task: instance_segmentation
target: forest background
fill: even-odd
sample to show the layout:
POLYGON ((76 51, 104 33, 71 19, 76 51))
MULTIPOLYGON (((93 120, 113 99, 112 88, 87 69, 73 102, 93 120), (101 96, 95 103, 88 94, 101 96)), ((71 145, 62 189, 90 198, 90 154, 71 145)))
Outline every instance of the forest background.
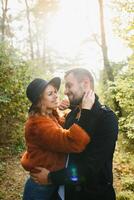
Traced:
MULTIPOLYGON (((27 175, 20 165, 20 156, 25 149, 24 134, 23 130, 25 121, 27 117, 27 112, 30 105, 26 97, 25 91, 28 84, 33 78, 38 77, 49 79, 54 76, 60 76, 62 79, 65 71, 74 67, 83 67, 89 69, 93 74, 95 79, 96 91, 99 95, 102 103, 108 105, 116 112, 119 122, 119 136, 114 157, 114 183, 116 190, 118 200, 134 200, 134 51, 134 2, 130 0, 49 0, 0 0, 0 199, 4 200, 21 199, 23 188, 27 175)), ((64 96, 63 93, 64 87, 62 83, 60 94, 61 100, 64 96)))

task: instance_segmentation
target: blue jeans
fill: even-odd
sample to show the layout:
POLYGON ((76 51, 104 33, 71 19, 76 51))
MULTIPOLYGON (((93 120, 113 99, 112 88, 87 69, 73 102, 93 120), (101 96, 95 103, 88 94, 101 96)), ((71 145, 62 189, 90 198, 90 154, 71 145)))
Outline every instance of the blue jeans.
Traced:
POLYGON ((30 178, 28 178, 25 184, 23 196, 23 200, 50 200, 53 195, 56 191, 58 189, 57 186, 51 185, 45 186, 47 185, 41 185, 37 183, 36 183, 30 178))

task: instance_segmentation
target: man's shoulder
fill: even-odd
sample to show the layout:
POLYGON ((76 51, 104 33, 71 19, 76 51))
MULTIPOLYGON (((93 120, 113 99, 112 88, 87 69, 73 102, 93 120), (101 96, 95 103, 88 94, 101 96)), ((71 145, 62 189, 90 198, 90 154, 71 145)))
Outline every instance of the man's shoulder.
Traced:
POLYGON ((112 121, 116 121, 117 123, 118 119, 114 111, 109 107, 105 105, 101 105, 101 108, 102 112, 100 113, 102 113, 101 117, 102 121, 103 119, 107 119, 108 120, 109 118, 110 122, 112 119, 112 121))
POLYGON ((112 109, 105 105, 101 105, 101 108, 104 113, 107 112, 105 113, 109 112, 113 112, 114 114, 114 111, 112 109))

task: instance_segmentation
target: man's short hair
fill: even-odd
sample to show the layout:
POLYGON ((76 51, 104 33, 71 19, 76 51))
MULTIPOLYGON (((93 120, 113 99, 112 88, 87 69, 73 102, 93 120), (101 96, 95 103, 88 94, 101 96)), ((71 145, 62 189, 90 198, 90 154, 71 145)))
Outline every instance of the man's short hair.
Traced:
POLYGON ((94 89, 94 80, 92 75, 87 69, 81 68, 73 68, 73 69, 66 71, 65 76, 66 77, 70 74, 72 73, 76 78, 78 81, 82 81, 85 77, 88 77, 90 81, 91 85, 91 88, 94 89))

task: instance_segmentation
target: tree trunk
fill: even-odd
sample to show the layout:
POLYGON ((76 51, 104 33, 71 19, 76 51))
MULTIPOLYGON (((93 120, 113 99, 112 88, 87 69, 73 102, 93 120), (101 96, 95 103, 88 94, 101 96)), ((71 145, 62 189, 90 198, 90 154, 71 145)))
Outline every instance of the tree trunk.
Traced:
POLYGON ((6 18, 7 8, 8 0, 2 1, 4 0, 0 1, 2 2, 2 26, 1 30, 2 34, 2 41, 6 40, 5 39, 5 32, 6 24, 5 26, 6 18))
MULTIPOLYGON (((98 0, 100 13, 100 21, 101 37, 101 46, 103 58, 104 66, 104 70, 106 74, 108 80, 110 81, 114 81, 114 78, 112 70, 110 64, 108 57, 108 53, 106 41, 105 31, 104 22, 104 17, 103 4, 103 0, 98 0)), ((118 111, 118 116, 121 117, 122 115, 122 110, 120 106, 118 101, 116 100, 116 96, 113 100, 114 106, 115 106, 115 110, 118 111)), ((103 81, 107 82, 106 80, 103 81)))
POLYGON ((98 0, 100 13, 100 21, 101 37, 101 46, 103 58, 104 64, 104 69, 105 69, 108 80, 113 81, 114 81, 113 73, 112 72, 109 61, 108 57, 108 53, 106 41, 105 30, 104 23, 104 19, 103 4, 103 0, 98 0))
POLYGON ((31 59, 34 59, 33 44, 32 39, 31 28, 30 17, 29 8, 27 0, 25 0, 26 7, 26 11, 28 26, 29 40, 31 55, 31 59))

